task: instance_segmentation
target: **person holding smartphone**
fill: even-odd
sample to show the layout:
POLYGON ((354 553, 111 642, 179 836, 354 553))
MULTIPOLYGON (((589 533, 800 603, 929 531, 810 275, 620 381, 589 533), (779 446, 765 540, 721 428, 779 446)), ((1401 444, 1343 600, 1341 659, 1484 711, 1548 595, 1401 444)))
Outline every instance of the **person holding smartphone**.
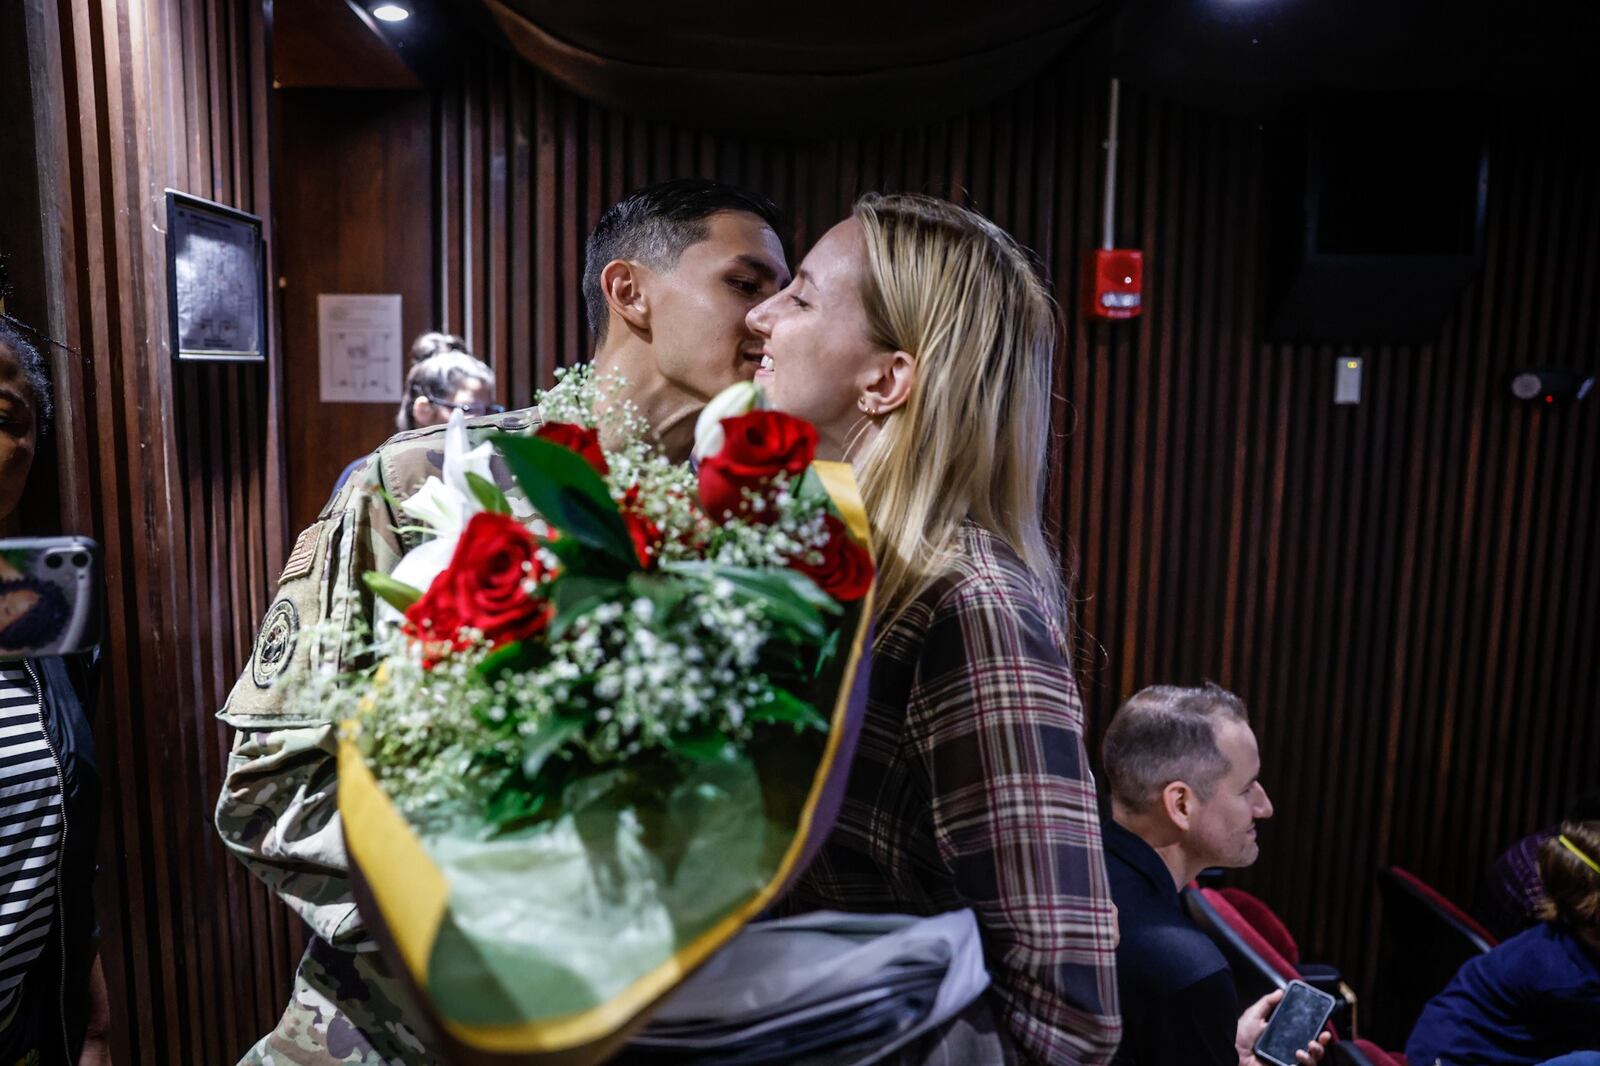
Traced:
MULTIPOLYGON (((41 1066, 103 1066, 111 1061, 107 1041, 109 1014, 106 987, 98 954, 92 900, 99 811, 99 785, 91 727, 78 692, 86 683, 86 670, 59 657, 0 657, 0 1063, 24 1062, 41 1066)), ((0 523, 16 509, 51 409, 49 385, 38 350, 4 319, 0 319, 0 523)), ((0 614, 0 644, 25 625, 28 605, 24 597, 7 597, 15 606, 0 614)), ((26 579, 0 551, 0 587, 25 585, 26 579)))
MULTIPOLYGON (((1218 948, 1184 911, 1178 893, 1207 867, 1249 867, 1258 856, 1255 822, 1272 817, 1273 807, 1259 779, 1260 753, 1241 698, 1209 682, 1204 687, 1150 686, 1131 697, 1115 714, 1102 741, 1102 761, 1110 792, 1110 816, 1102 825, 1107 872, 1122 931, 1116 961, 1124 1037, 1113 1066, 1166 1066, 1172 1062, 1210 1066, 1267 1066, 1257 1055, 1257 1044, 1284 992, 1275 990, 1241 1013, 1230 967, 1218 948)), ((1294 1062, 1306 1066, 1322 1061, 1330 1034, 1325 1031, 1294 1053, 1294 1062)))

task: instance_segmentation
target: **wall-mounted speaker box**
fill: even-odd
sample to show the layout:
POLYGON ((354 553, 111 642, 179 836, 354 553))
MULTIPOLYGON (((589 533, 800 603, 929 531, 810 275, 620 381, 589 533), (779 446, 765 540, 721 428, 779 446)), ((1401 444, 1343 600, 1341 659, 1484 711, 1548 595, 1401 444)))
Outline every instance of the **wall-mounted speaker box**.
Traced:
POLYGON ((1486 107, 1469 98, 1348 95, 1318 100, 1274 131, 1266 151, 1268 208, 1263 276, 1267 336, 1282 341, 1365 342, 1418 342, 1434 337, 1481 263, 1489 171, 1486 107))

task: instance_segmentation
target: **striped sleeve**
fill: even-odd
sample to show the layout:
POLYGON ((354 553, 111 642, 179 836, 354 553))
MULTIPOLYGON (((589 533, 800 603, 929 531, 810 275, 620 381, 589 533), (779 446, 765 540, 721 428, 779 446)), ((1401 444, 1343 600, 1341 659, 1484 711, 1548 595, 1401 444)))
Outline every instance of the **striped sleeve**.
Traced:
POLYGON ((12 1008, 21 985, 49 944, 55 908, 63 825, 61 780, 56 759, 44 733, 39 704, 31 679, 19 664, 0 665, 0 1016, 12 1008))

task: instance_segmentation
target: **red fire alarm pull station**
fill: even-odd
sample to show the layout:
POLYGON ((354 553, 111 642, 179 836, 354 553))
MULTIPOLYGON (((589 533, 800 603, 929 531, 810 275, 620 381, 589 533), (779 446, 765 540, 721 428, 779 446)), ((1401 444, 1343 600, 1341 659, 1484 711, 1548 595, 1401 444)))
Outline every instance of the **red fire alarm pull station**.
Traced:
POLYGON ((1110 85, 1110 116, 1105 179, 1102 247, 1089 252, 1084 264, 1082 292, 1083 314, 1088 318, 1106 320, 1124 320, 1138 316, 1142 309, 1143 256, 1140 250, 1114 248, 1114 228, 1120 84, 1114 77, 1110 85))
POLYGON ((1142 306, 1142 251, 1129 249, 1102 248, 1091 251, 1086 264, 1086 316, 1111 320, 1129 319, 1140 314, 1142 306))

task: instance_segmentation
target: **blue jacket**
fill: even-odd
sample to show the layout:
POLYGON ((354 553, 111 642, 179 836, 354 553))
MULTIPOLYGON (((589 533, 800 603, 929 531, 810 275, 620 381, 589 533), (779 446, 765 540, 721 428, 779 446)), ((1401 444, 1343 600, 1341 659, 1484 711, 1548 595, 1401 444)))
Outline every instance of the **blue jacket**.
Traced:
POLYGON ((1600 957, 1564 930, 1546 922, 1520 934, 1464 964, 1449 985, 1426 1006, 1407 1043, 1406 1056, 1410 1066, 1473 1064, 1537 1064, 1567 1052, 1600 1048, 1600 957))
POLYGON ((46 733, 59 761, 65 788, 65 831, 57 880, 59 906, 52 938, 54 950, 40 957, 37 971, 30 971, 29 984, 39 979, 31 995, 52 1006, 50 1032, 58 1030, 67 1049, 67 1062, 75 1063, 82 1045, 88 1005, 87 986, 89 970, 97 950, 98 930, 94 915, 93 893, 99 825, 100 783, 90 720, 84 709, 84 701, 92 699, 91 666, 80 659, 45 658, 24 660, 40 700, 46 733))

